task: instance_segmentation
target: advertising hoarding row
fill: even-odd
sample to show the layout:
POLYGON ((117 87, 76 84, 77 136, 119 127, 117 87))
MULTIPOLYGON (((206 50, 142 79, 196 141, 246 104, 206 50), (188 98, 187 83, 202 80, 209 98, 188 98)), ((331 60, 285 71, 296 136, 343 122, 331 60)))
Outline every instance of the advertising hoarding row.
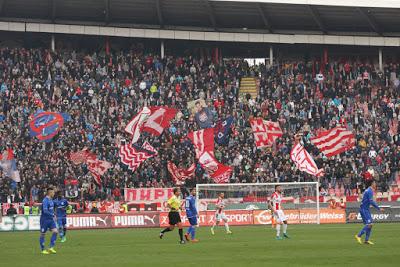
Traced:
MULTIPOLYGON (((168 212, 136 212, 138 213, 124 214, 72 214, 67 216, 67 228, 71 230, 78 229, 97 229, 120 228, 164 227, 168 225, 168 212)), ((266 225, 271 224, 271 213, 267 210, 230 210, 225 212, 231 225, 266 225)), ((39 230, 40 226, 40 216, 28 216, 18 215, 14 217, 6 216, 2 217, 0 225, 0 231, 16 231, 39 230)), ((289 224, 305 224, 316 223, 317 217, 317 210, 285 210, 289 224)), ((346 223, 346 217, 344 210, 324 209, 320 209, 320 223, 346 223)), ((215 219, 215 211, 208 211, 199 213, 199 222, 200 226, 211 226, 215 219)), ((189 223, 184 212, 181 215, 184 226, 189 226, 189 223)))

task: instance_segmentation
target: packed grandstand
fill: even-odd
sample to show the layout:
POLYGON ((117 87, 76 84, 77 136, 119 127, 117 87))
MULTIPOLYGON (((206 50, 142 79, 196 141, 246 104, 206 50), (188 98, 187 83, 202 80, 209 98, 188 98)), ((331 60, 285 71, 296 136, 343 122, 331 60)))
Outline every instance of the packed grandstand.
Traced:
POLYGON ((0 261, 3 265, 28 266, 55 264, 59 266, 118 266, 130 263, 142 266, 262 266, 275 264, 293 266, 397 266, 400 242, 397 235, 400 218, 400 1, 390 0, 147 0, 0 0, 0 261))
POLYGON ((397 62, 385 61, 382 73, 372 59, 341 56, 306 61, 302 59, 254 65, 245 60, 202 55, 188 56, 168 55, 164 58, 141 49, 102 51, 57 50, 53 52, 46 48, 0 48, 1 93, 1 145, 3 152, 13 150, 20 181, 0 179, 0 203, 35 202, 43 198, 47 186, 54 186, 63 191, 68 189, 75 200, 123 200, 124 188, 161 187, 174 187, 174 182, 167 167, 169 161, 182 169, 196 163, 193 177, 186 180, 187 187, 200 183, 214 183, 196 160, 194 148, 187 136, 189 132, 200 129, 195 113, 190 105, 195 100, 202 99, 211 115, 210 121, 214 126, 230 117, 234 120, 226 133, 227 143, 215 144, 215 158, 232 169, 229 183, 286 182, 315 181, 315 177, 298 170, 289 157, 295 134, 301 132, 304 145, 320 168, 326 172, 320 179, 321 195, 356 200, 361 182, 372 175, 378 182, 378 196, 387 200, 398 200, 400 141, 398 122, 400 118, 399 85, 400 66, 397 62), (160 137, 143 134, 142 141, 149 141, 159 153, 148 159, 134 172, 121 162, 117 146, 131 138, 124 130, 126 124, 145 106, 167 106, 180 111, 160 137), (325 157, 310 141, 318 129, 329 129, 342 124, 353 132, 357 141, 355 148, 332 158, 325 157), (33 137, 29 124, 37 110, 68 113, 70 117, 51 142, 40 142, 33 137), (257 150, 249 122, 255 116, 279 123, 284 134, 272 147, 257 150), (70 161, 70 154, 88 147, 100 159, 111 163, 112 167, 102 175, 100 184, 95 182, 86 164, 77 165, 70 161), (243 78, 255 80, 258 94, 256 98, 241 92, 241 82, 243 78))

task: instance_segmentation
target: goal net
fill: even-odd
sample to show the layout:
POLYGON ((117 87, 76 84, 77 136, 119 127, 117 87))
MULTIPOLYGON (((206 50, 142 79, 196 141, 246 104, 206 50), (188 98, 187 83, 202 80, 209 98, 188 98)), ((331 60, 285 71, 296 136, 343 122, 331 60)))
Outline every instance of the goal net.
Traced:
POLYGON ((219 194, 224 192, 225 206, 225 212, 243 210, 252 211, 254 216, 264 216, 263 223, 256 224, 271 224, 271 212, 270 214, 268 203, 274 191, 276 185, 280 185, 282 192, 282 207, 288 219, 289 223, 309 223, 320 224, 320 210, 318 182, 297 182, 295 183, 271 183, 239 184, 197 184, 196 189, 197 207, 200 212, 209 211, 215 211, 215 204, 219 194))

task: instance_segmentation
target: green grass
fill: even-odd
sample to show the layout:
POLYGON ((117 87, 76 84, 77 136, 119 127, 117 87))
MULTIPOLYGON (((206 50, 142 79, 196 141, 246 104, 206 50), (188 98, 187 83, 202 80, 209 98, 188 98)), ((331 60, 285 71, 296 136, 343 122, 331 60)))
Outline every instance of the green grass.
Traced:
POLYGON ((56 245, 57 255, 40 255, 38 242, 39 232, 28 232, 0 233, 0 265, 21 267, 28 266, 55 266, 60 267, 97 266, 117 267, 144 266, 246 266, 352 266, 400 266, 400 224, 375 224, 371 239, 376 242, 374 246, 361 245, 355 242, 354 235, 363 226, 359 224, 349 224, 347 225, 290 225, 288 231, 292 239, 279 241, 274 240, 275 231, 268 226, 238 227, 230 227, 234 235, 226 235, 221 227, 217 229, 215 236, 211 236, 208 227, 198 228, 198 236, 200 243, 182 245, 178 244, 178 231, 167 233, 162 241, 158 237, 159 229, 133 229, 74 231, 68 231, 68 239, 66 243, 56 245))

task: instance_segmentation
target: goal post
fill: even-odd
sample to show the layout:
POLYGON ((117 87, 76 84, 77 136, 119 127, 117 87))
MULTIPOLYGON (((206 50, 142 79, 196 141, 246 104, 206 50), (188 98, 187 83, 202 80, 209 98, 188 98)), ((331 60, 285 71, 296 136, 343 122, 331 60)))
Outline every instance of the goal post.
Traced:
POLYGON ((305 223, 320 223, 320 215, 319 182, 302 182, 280 183, 247 183, 225 184, 196 184, 196 200, 198 212, 211 211, 215 210, 215 203, 219 193, 224 193, 226 204, 226 210, 269 210, 268 202, 275 189, 275 185, 280 185, 282 190, 282 206, 284 211, 289 211, 286 215, 290 218, 297 218, 305 223), (301 219, 306 216, 308 219, 301 219))

